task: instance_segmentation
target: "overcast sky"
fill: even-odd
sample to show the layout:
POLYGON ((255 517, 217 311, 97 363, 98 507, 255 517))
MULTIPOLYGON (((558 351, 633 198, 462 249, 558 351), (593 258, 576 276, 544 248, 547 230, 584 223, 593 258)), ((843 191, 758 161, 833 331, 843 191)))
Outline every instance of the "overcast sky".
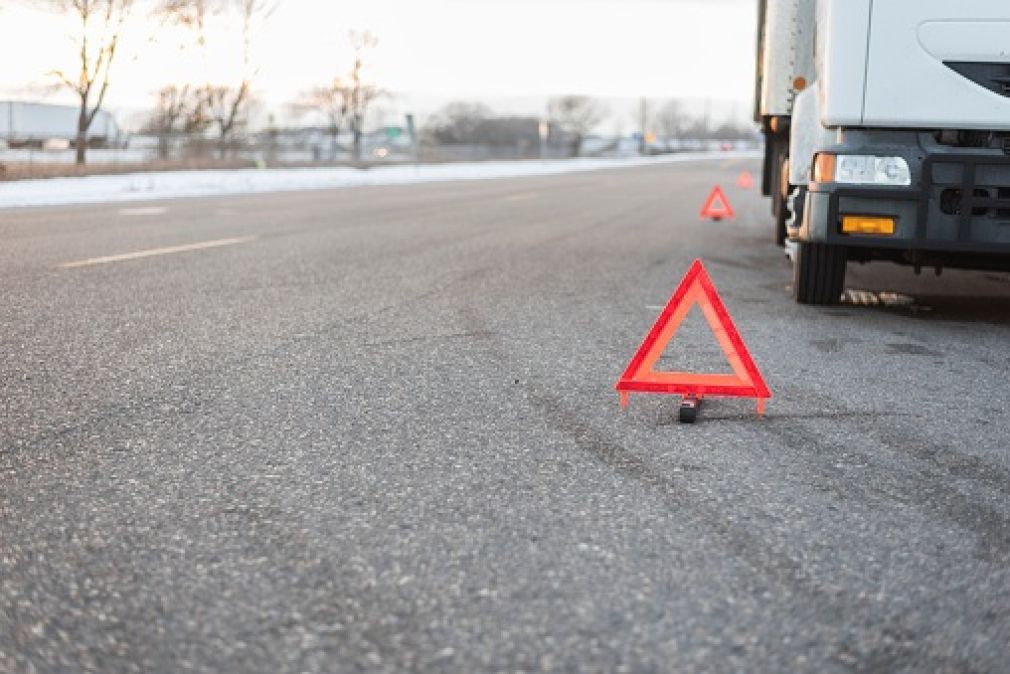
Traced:
MULTIPOLYGON (((381 39, 370 59, 370 76, 385 89, 401 93, 400 106, 455 99, 514 100, 519 108, 551 95, 572 92, 627 99, 646 96, 656 100, 676 97, 738 103, 742 111, 752 96, 756 4, 755 0, 281 0, 277 11, 257 32, 255 46, 256 90, 267 106, 280 109, 299 92, 348 69, 347 31, 367 28, 381 39)), ((153 92, 168 82, 233 78, 240 65, 236 26, 217 22, 211 29, 212 57, 199 57, 180 32, 160 28, 138 11, 119 57, 109 104, 117 109, 147 108, 153 92)), ((73 69, 72 25, 37 8, 42 3, 19 1, 0 10, 0 97, 37 98, 37 86, 48 82, 45 73, 57 67, 73 69)))

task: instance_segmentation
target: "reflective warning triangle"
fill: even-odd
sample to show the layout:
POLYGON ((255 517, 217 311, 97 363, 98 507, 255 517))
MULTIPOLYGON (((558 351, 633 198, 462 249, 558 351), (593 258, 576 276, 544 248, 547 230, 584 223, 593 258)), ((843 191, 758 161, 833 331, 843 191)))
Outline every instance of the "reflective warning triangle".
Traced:
POLYGON ((720 186, 716 185, 705 201, 700 214, 702 219, 708 219, 719 220, 724 218, 731 219, 735 219, 735 213, 726 196, 720 186))
POLYGON ((754 180, 750 172, 745 169, 739 176, 736 183, 738 188, 745 189, 751 189, 754 185, 754 180))
POLYGON ((630 392, 692 395, 697 397, 718 396, 756 398, 759 414, 763 414, 765 400, 771 399, 771 394, 701 261, 695 260, 622 375, 615 388, 620 394, 622 406, 627 406, 630 392), (686 316, 695 304, 700 307, 732 369, 734 374, 702 374, 656 371, 655 366, 686 316))

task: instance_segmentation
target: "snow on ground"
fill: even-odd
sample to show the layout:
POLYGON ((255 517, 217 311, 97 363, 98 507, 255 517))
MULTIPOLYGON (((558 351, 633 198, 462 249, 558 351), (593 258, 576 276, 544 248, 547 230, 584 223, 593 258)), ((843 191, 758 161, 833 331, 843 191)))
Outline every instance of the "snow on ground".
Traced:
POLYGON ((717 153, 688 153, 650 157, 618 158, 592 158, 544 161, 518 161, 386 166, 362 170, 349 167, 180 171, 0 182, 0 208, 30 207, 143 201, 190 197, 312 190, 362 186, 398 185, 439 181, 474 180, 544 175, 658 164, 757 156, 752 152, 721 152, 717 153))

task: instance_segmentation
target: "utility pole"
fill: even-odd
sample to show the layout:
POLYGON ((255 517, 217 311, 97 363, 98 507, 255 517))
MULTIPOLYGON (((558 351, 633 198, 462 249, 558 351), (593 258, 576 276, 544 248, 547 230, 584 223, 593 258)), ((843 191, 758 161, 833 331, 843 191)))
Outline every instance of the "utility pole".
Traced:
POLYGON ((415 117, 413 113, 407 113, 405 120, 411 144, 412 159, 415 165, 419 164, 419 145, 417 137, 415 117))

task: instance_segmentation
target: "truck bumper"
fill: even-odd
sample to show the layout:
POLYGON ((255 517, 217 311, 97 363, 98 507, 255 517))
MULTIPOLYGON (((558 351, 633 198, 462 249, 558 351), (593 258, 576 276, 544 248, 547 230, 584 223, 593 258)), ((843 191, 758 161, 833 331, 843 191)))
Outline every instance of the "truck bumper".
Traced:
POLYGON ((973 268, 1010 269, 1010 156, 989 152, 930 152, 920 148, 905 155, 912 173, 912 185, 908 187, 878 187, 812 183, 809 187, 802 221, 798 231, 790 232, 799 240, 844 246, 853 260, 886 259, 916 265, 943 265, 973 268), (842 217, 848 215, 891 216, 895 221, 894 235, 845 234, 841 228, 842 217))

